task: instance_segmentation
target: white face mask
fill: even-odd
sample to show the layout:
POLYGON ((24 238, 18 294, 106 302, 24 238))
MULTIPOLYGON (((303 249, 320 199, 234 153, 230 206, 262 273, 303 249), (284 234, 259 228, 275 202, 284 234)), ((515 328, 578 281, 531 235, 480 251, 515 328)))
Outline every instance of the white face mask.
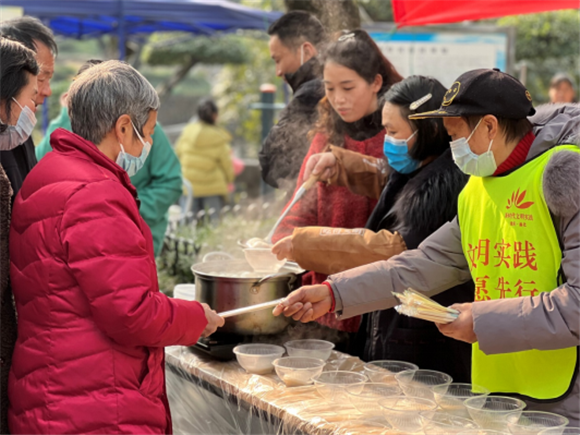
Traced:
POLYGON ((126 153, 122 144, 120 142, 121 151, 118 156, 116 163, 124 169, 131 178, 143 167, 151 149, 151 145, 149 142, 145 142, 137 130, 133 122, 131 120, 134 131, 143 145, 142 151, 139 157, 132 156, 131 154, 126 153))
POLYGON ((8 125, 5 131, 0 134, 0 151, 8 151, 13 149, 24 143, 30 136, 37 121, 34 112, 27 106, 22 107, 16 99, 12 98, 17 105, 21 108, 21 112, 15 126, 8 125))
POLYGON ((497 165, 492 151, 491 150, 493 139, 490 142, 488 150, 485 153, 478 155, 472 152, 469 146, 469 141, 480 124, 483 118, 482 118, 468 137, 455 140, 450 143, 453 159, 461 171, 469 175, 484 177, 491 176, 497 169, 497 165))
POLYGON ((304 44, 302 44, 301 47, 301 67, 304 63, 304 44))

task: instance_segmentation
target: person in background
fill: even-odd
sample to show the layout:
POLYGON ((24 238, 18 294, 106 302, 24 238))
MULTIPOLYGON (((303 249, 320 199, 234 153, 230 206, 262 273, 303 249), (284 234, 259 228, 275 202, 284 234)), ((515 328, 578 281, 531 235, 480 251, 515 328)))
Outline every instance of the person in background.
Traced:
MULTIPOLYGON (((152 139, 155 144, 142 169, 136 174, 130 178, 137 191, 140 202, 139 212, 151 230, 153 236, 154 250, 156 257, 160 253, 163 246, 163 241, 168 222, 168 208, 180 198, 182 190, 182 181, 180 164, 161 125, 157 122, 152 139)), ((60 115, 51 122, 44 137, 35 150, 38 162, 51 150, 50 137, 52 132, 59 128, 63 128, 70 131, 71 127, 70 119, 66 105, 66 92, 61 99, 62 106, 60 115)), ((93 66, 103 62, 99 60, 89 60, 79 69, 77 76, 93 66)))
POLYGON ((574 84, 573 80, 570 76, 566 74, 561 73, 555 75, 550 82, 549 93, 550 103, 571 103, 576 102, 576 93, 574 84))
POLYGON ((228 132, 216 125, 218 114, 218 108, 212 100, 206 100, 201 102, 198 108, 198 121, 188 124, 184 129, 176 144, 176 152, 182 166, 183 175, 192 185, 194 198, 193 209, 194 213, 212 208, 217 212, 212 216, 217 217, 219 212, 224 205, 225 199, 228 195, 228 184, 234 181, 234 170, 232 162, 230 143, 232 138, 228 132))
MULTIPOLYGON (((308 153, 302 165, 296 189, 306 181, 305 173, 309 156, 329 150, 353 151, 373 157, 382 157, 385 134, 379 100, 392 85, 402 80, 391 63, 386 59, 376 44, 365 31, 360 29, 350 32, 346 31, 322 54, 323 76, 326 96, 320 101, 320 117, 313 132, 314 136, 308 153)), ((292 209, 279 226, 272 239, 274 243, 283 238, 291 235, 295 228, 310 226, 321 226, 347 229, 364 227, 378 200, 351 193, 346 187, 316 183, 292 209)), ((348 333, 355 333, 359 329, 360 317, 339 322, 332 316, 327 316, 319 321, 324 325, 348 333)), ((303 277, 303 284, 323 283, 327 275, 311 271, 303 277)), ((342 334, 344 342, 348 341, 348 335, 342 334)))
MULTIPOLYGON (((307 165, 306 176, 310 169, 331 179, 331 184, 346 185, 350 190, 379 200, 364 229, 336 231, 330 228, 310 227, 295 228, 292 235, 278 242, 272 250, 277 255, 296 262, 305 269, 327 274, 331 274, 392 257, 408 249, 416 249, 420 243, 457 214, 457 199, 468 178, 454 163, 449 145, 450 140, 444 128, 442 120, 409 120, 407 116, 435 110, 441 105, 446 89, 433 77, 411 76, 391 87, 382 99, 382 122, 385 129, 384 151, 388 162, 342 149, 312 156, 307 165)), ((366 314, 357 341, 360 346, 357 353, 364 361, 383 360, 399 360, 411 362, 422 368, 442 371, 451 375, 456 382, 469 382, 471 367, 471 346, 442 335, 432 323, 399 315, 393 308, 366 314)), ((446 306, 456 302, 472 302, 474 293, 472 281, 444 292, 434 300, 446 306)))
POLYGON ((267 32, 270 36, 269 49, 276 66, 276 75, 283 78, 293 90, 293 98, 279 116, 279 120, 266 137, 259 152, 259 158, 263 180, 273 187, 283 189, 291 193, 296 183, 301 165, 310 145, 310 141, 307 134, 315 125, 317 118, 316 106, 324 96, 324 87, 321 79, 322 69, 317 56, 326 38, 324 27, 317 18, 304 11, 293 11, 284 15, 270 26, 267 32))
POLYGON ((458 78, 447 92, 440 108, 432 112, 411 115, 411 119, 442 119, 452 140, 451 147, 454 159, 463 172, 471 176, 458 201, 458 216, 431 235, 416 248, 389 259, 330 276, 327 285, 304 287, 289 295, 285 303, 274 308, 276 314, 292 315, 296 320, 307 321, 327 313, 330 308, 342 318, 398 305, 392 292, 400 292, 409 287, 432 296, 471 279, 475 282, 475 302, 451 305, 460 312, 457 320, 437 327, 447 336, 472 344, 472 382, 500 395, 513 395, 524 400, 528 410, 554 412, 568 417, 571 426, 580 426, 580 384, 578 355, 580 340, 580 150, 580 110, 577 105, 546 105, 535 111, 530 94, 518 80, 498 70, 480 69, 467 72, 458 78))
POLYGON ((18 316, 18 334, 9 381, 9 426, 13 433, 171 433, 171 419, 165 388, 164 365, 164 347, 172 345, 194 345, 201 335, 208 336, 225 322, 205 304, 170 298, 159 291, 151 232, 139 213, 137 193, 129 178, 139 171, 148 157, 160 103, 156 91, 138 71, 123 62, 107 61, 88 69, 74 81, 69 91, 68 104, 72 132, 58 128, 51 136, 52 151, 45 156, 28 176, 15 200, 10 235, 11 278, 18 316))
MULTIPOLYGON (((28 139, 36 122, 34 113, 36 109, 37 83, 36 79, 39 71, 34 52, 17 42, 0 37, 0 107, 0 150, 7 151, 20 146, 28 139)), ((0 352, 1 363, 0 386, 0 433, 9 434, 7 417, 9 405, 8 394, 8 378, 17 331, 17 325, 9 279, 10 262, 9 257, 9 235, 11 215, 12 190, 8 177, 0 163, 0 318, 1 322, 0 337, 1 341, 0 352)))
MULTIPOLYGON (((36 53, 36 61, 41 70, 37 78, 38 92, 34 101, 37 106, 43 104, 45 99, 52 94, 50 82, 54 72, 55 57, 58 51, 57 44, 51 31, 36 18, 26 16, 24 17, 0 22, 0 36, 4 36, 19 42, 36 53)), ((3 167, 11 183, 14 199, 27 175, 37 163, 33 140, 30 135, 23 144, 11 150, 0 151, 0 163, 3 167)))

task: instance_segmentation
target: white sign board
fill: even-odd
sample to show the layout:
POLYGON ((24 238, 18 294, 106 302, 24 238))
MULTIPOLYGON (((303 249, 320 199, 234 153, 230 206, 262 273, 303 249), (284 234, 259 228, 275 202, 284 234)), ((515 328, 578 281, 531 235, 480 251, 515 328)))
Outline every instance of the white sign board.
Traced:
POLYGON ((419 75, 433 76, 439 80, 444 86, 449 87, 457 77, 467 71, 480 68, 498 68, 502 71, 506 71, 507 59, 508 36, 504 33, 475 33, 445 32, 415 33, 398 33, 376 32, 371 31, 370 35, 376 42, 385 55, 393 64, 402 76, 419 75))

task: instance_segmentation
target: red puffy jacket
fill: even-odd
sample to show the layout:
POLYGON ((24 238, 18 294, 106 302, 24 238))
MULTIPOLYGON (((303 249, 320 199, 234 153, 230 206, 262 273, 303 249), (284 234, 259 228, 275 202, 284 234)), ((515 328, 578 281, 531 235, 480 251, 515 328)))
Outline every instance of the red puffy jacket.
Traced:
MULTIPOLYGON (((272 239, 274 243, 286 236, 292 235, 294 228, 310 226, 321 226, 339 228, 364 228, 368 219, 378 201, 352 193, 345 187, 317 183, 316 187, 306 192, 280 224, 272 239)), ((383 129, 376 135, 363 141, 357 141, 345 135, 344 149, 375 157, 384 157, 383 149, 385 130, 383 129)), ((334 314, 328 314, 316 320, 322 324, 342 331, 355 332, 359 329, 360 316, 355 317, 341 321, 337 320, 334 314)), ((304 181, 304 175, 306 163, 311 155, 323 152, 327 144, 327 137, 319 132, 313 139, 311 146, 303 162, 297 182, 297 190, 304 181)), ((302 284, 307 285, 318 284, 326 280, 326 275, 310 272, 303 277, 302 284)))
POLYGON ((9 381, 9 425, 12 433, 123 433, 156 434, 171 433, 171 421, 165 389, 164 362, 164 345, 194 345, 207 323, 203 309, 199 303, 168 298, 159 291, 150 230, 139 214, 136 192, 124 170, 98 150, 95 145, 66 130, 58 129, 52 135, 51 143, 53 150, 30 172, 15 200, 10 236, 11 279, 18 315, 18 337, 14 352, 9 381))

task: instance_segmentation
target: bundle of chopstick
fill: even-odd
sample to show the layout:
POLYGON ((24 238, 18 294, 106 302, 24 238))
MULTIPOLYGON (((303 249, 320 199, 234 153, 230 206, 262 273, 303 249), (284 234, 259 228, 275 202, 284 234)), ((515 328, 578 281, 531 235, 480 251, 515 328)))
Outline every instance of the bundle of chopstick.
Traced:
POLYGON ((401 293, 393 292, 393 295, 402 303, 394 308, 399 313, 411 317, 417 318, 437 323, 444 324, 453 322, 459 316, 459 311, 454 309, 442 306, 428 297, 412 289, 408 288, 401 293))

